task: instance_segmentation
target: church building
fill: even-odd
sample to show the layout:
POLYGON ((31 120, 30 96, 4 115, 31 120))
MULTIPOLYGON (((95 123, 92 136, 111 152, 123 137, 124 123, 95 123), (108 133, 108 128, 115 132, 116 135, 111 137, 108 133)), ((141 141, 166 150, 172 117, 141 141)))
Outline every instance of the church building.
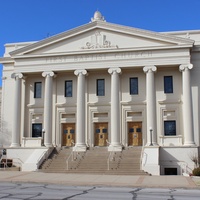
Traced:
POLYGON ((142 146, 141 159, 141 168, 148 173, 155 175, 165 174, 165 170, 176 169, 178 175, 189 174, 195 166, 193 161, 193 157, 199 157, 200 134, 200 42, 200 30, 169 32, 155 32, 111 23, 106 21, 100 12, 96 11, 90 23, 80 26, 40 41, 33 42, 13 43, 5 44, 5 54, 0 60, 3 66, 1 115, 1 122, 0 145, 7 150, 7 157, 23 161, 24 166, 23 170, 36 170, 38 164, 52 147, 70 147, 75 152, 85 152, 91 147, 107 147, 107 151, 118 152, 128 147, 142 146))

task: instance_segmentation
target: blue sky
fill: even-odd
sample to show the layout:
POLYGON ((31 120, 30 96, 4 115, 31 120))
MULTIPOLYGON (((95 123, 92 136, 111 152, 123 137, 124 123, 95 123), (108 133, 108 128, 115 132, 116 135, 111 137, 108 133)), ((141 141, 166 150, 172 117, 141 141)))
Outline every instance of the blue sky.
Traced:
MULTIPOLYGON (((81 25, 88 23, 96 10, 99 10, 108 22, 130 26, 155 31, 166 31, 187 30, 200 29, 200 0, 122 0, 0 0, 0 55, 2 58, 4 51, 4 44, 7 43, 33 41, 44 39, 49 36, 54 35, 81 25)), ((0 72, 2 69, 2 65, 0 65, 0 72)), ((1 85, 1 79, 0 81, 0 87, 1 85)))

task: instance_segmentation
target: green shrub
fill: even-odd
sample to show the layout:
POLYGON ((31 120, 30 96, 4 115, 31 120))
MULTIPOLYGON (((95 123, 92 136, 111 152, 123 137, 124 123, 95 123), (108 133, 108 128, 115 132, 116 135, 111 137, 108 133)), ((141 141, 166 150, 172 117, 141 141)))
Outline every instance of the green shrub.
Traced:
POLYGON ((200 176, 200 167, 193 169, 193 171, 192 171, 194 176, 200 176))

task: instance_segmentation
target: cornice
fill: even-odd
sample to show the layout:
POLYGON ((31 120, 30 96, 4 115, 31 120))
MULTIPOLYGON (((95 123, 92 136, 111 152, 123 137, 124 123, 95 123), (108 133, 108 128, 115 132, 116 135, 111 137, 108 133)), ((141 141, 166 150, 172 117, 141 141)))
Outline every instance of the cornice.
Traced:
MULTIPOLYGON (((109 49, 88 50, 76 51, 56 53, 39 54, 35 54, 13 55, 11 59, 14 63, 14 59, 31 58, 43 58, 57 56, 70 56, 75 55, 73 56, 79 55, 96 54, 113 53, 120 53, 129 52, 146 51, 166 50, 179 49, 187 49, 192 47, 193 46, 185 45, 171 45, 173 46, 168 46, 150 47, 130 48, 109 49)), ((0 60, 1 62, 1 57, 0 60)), ((2 59, 4 59, 3 57, 2 59)))
POLYGON ((0 59, 0 63, 3 64, 10 63, 14 63, 15 62, 13 58, 7 57, 3 57, 1 58, 0 59))
POLYGON ((49 38, 44 39, 40 41, 21 48, 17 50, 10 52, 11 57, 12 56, 25 54, 44 47, 61 41, 88 31, 96 29, 103 29, 120 33, 127 34, 134 36, 138 36, 156 40, 161 40, 165 42, 167 42, 173 45, 188 45, 189 47, 193 46, 194 42, 193 40, 185 38, 180 38, 175 36, 167 35, 162 33, 144 30, 142 29, 125 26, 116 24, 109 23, 104 21, 95 21, 90 23, 89 23, 58 34, 49 38))
POLYGON ((28 50, 34 51, 38 47, 40 48, 50 44, 55 43, 68 38, 69 36, 72 37, 76 35, 80 34, 86 30, 88 31, 89 30, 94 27, 94 23, 95 24, 98 22, 93 22, 91 23, 85 24, 72 29, 66 31, 55 35, 48 38, 44 39, 32 44, 17 50, 10 52, 10 55, 14 55, 20 53, 26 53, 30 51, 28 50))
MULTIPOLYGON (((133 35, 148 37, 149 39, 153 39, 157 38, 158 39, 162 39, 163 41, 170 42, 174 41, 175 43, 179 42, 184 43, 189 43, 193 44, 194 42, 195 41, 187 38, 182 38, 172 35, 168 35, 160 32, 156 32, 148 30, 144 30, 144 29, 137 28, 121 25, 105 22, 99 21, 97 25, 101 25, 108 30, 112 30, 114 31, 121 32, 133 35)), ((102 28, 102 26, 99 26, 99 28, 102 28)))

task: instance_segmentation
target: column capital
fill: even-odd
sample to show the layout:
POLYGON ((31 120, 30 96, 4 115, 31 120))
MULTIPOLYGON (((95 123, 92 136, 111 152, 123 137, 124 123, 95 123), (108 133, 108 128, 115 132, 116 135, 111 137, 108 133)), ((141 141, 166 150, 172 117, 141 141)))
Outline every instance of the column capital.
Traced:
POLYGON ((113 74, 116 73, 121 74, 121 68, 109 68, 108 71, 109 74, 113 74))
POLYGON ((19 72, 11 74, 11 78, 18 79, 19 79, 23 78, 23 74, 19 72))
POLYGON ((152 72, 156 72, 157 71, 157 67, 155 66, 145 66, 144 68, 143 66, 143 70, 145 73, 152 72))
POLYGON ((189 63, 190 64, 181 64, 179 67, 179 69, 181 72, 186 70, 187 69, 192 69, 193 68, 193 64, 189 63))
POLYGON ((87 71, 84 69, 80 70, 75 70, 74 73, 76 76, 79 76, 80 74, 85 75, 87 75, 87 71))
POLYGON ((52 71, 44 71, 42 74, 43 77, 49 76, 52 77, 56 74, 52 71))

